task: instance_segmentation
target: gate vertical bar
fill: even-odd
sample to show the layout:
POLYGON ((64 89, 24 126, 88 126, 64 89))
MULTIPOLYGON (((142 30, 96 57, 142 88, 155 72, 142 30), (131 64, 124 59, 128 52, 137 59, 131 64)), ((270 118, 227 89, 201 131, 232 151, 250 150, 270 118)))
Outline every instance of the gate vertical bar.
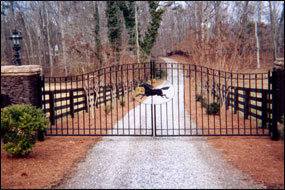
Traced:
POLYGON ((222 134, 222 130, 221 129, 222 129, 221 120, 221 90, 220 86, 221 88, 220 75, 220 70, 219 70, 218 74, 219 78, 218 80, 219 82, 219 86, 218 84, 219 88, 219 98, 220 110, 219 113, 220 111, 219 117, 220 127, 220 136, 222 134))
POLYGON ((228 135, 228 120, 227 115, 228 101, 228 94, 227 90, 228 92, 227 83, 227 72, 223 72, 225 73, 225 79, 224 77, 225 81, 225 93, 224 91, 225 95, 225 110, 226 124, 225 126, 226 130, 226 135, 228 135))
POLYGON ((74 96, 73 91, 73 82, 72 84, 73 80, 73 77, 71 77, 71 83, 70 98, 70 105, 72 120, 72 133, 74 136, 74 101, 73 94, 74 96))
MULTIPOLYGON (((209 70, 207 67, 207 106, 209 106, 209 70)), ((209 127, 210 129, 209 124, 209 114, 207 114, 208 126, 207 125, 208 131, 208 136, 210 134, 210 130, 209 127)))
MULTIPOLYGON (((213 68, 213 88, 212 86, 213 92, 214 94, 212 94, 213 96, 213 102, 215 102, 215 88, 216 88, 215 85, 215 71, 213 68)), ((213 117, 214 125, 214 135, 216 135, 215 121, 215 113, 213 117)))
POLYGON ((235 106, 236 109, 234 110, 237 110, 237 116, 238 130, 238 136, 240 133, 239 118, 239 103, 238 105, 239 97, 238 93, 239 83, 239 75, 237 72, 237 85, 235 91, 235 102, 236 108, 235 106))
MULTIPOLYGON (((107 74, 106 69, 105 67, 103 73, 104 71, 104 102, 105 108, 104 112, 106 113, 104 113, 105 117, 105 131, 106 129, 105 133, 107 134, 108 129, 106 128, 108 128, 107 123, 107 119, 108 115, 107 117, 108 112, 107 99, 107 85, 106 76, 107 74)), ((110 108, 111 110, 111 107, 110 108)))
MULTIPOLYGON (((244 79, 245 81, 244 76, 244 74, 242 74, 243 78, 243 88, 244 102, 246 102, 246 97, 245 84, 244 79)), ((244 136, 245 134, 245 130, 246 132, 245 127, 245 119, 246 115, 245 117, 245 112, 246 108, 244 103, 244 112, 243 116, 244 130, 244 136)))
MULTIPOLYGON (((61 79, 63 77, 59 77, 60 81, 60 100, 61 98, 62 100, 62 92, 61 79)), ((61 134, 63 134, 63 117, 61 116, 61 134)), ((61 109, 61 114, 62 116, 62 110, 63 110, 62 106, 62 102, 64 101, 61 100, 60 102, 61 107, 60 111, 61 109)))
MULTIPOLYGON (((256 108, 257 106, 257 96, 258 98, 257 93, 257 74, 255 74, 255 98, 256 96, 255 103, 256 108)), ((256 125, 256 133, 258 136, 258 130, 257 125, 258 127, 257 118, 255 118, 256 122, 255 121, 256 125)), ((257 108, 256 109, 255 108, 256 112, 255 114, 257 115, 257 108)))
MULTIPOLYGON (((68 97, 67 82, 67 77, 65 77, 65 84, 66 92, 65 90, 66 94, 66 101, 65 102, 67 106, 68 104, 68 97)), ((67 124, 67 136, 69 133, 69 128, 68 115, 66 116, 67 124)), ((68 107, 66 107, 66 111, 68 112, 68 107)))
POLYGON ((191 71, 191 66, 189 63, 189 110, 190 114, 189 112, 190 116, 190 121, 189 119, 190 123, 190 135, 192 135, 192 125, 191 110, 191 76, 192 78, 191 71))
POLYGON ((201 115, 202 119, 201 117, 202 121, 202 135, 204 135, 203 120, 203 115, 204 117, 203 112, 203 103, 204 105, 203 99, 204 101, 203 92, 203 77, 202 79, 203 73, 202 72, 203 68, 204 67, 200 66, 201 72, 201 88, 200 86, 201 90, 201 98, 202 96, 201 101, 201 115))
POLYGON ((128 114, 127 112, 128 118, 128 133, 130 136, 130 122, 129 111, 130 113, 129 106, 129 76, 128 78, 129 74, 129 66, 128 68, 129 64, 125 65, 127 66, 127 98, 128 102, 127 100, 128 104, 128 114))
POLYGON ((198 66, 194 65, 195 79, 195 84, 194 89, 195 87, 195 109, 196 123, 196 135, 198 135, 198 125, 197 122, 198 124, 197 115, 197 103, 196 99, 197 95, 197 67, 198 66))
POLYGON ((118 124, 118 120, 119 122, 118 116, 119 118, 118 113, 118 100, 120 96, 119 95, 118 79, 118 71, 119 67, 117 64, 115 73, 116 83, 115 81, 116 85, 116 111, 117 125, 117 136, 119 134, 118 127, 119 129, 118 124))
POLYGON ((249 109, 248 107, 249 113, 248 111, 250 118, 250 135, 252 135, 252 118, 251 114, 252 116, 251 111, 251 97, 250 99, 251 95, 251 74, 247 74, 249 75, 249 90, 250 88, 249 94, 249 98, 248 105, 249 109))
POLYGON ((91 98, 90 99, 91 93, 90 86, 89 82, 90 84, 90 77, 88 72, 87 76, 88 80, 87 78, 88 82, 88 98, 87 96, 88 100, 87 104, 88 108, 87 111, 89 112, 88 115, 89 129, 89 136, 91 131, 90 130, 91 127, 90 122, 90 110, 89 109, 93 108, 89 106, 93 103, 90 102, 91 98))
POLYGON ((179 66, 180 65, 176 64, 177 74, 178 89, 178 134, 180 135, 180 101, 179 100, 180 100, 179 85, 180 76, 179 75, 179 66))
POLYGON ((112 70, 113 66, 111 66, 110 69, 110 80, 109 78, 110 84, 110 89, 111 87, 110 91, 111 105, 110 104, 111 114, 111 122, 110 129, 113 136, 113 128, 112 130, 113 126, 113 91, 112 76, 112 70))
POLYGON ((231 82, 230 93, 231 93, 230 97, 231 97, 230 103, 231 107, 231 116, 232 130, 232 136, 234 134, 233 123, 233 100, 232 102, 233 98, 233 90, 232 92, 233 88, 232 77, 233 79, 232 71, 230 74, 231 82))
POLYGON ((101 104, 100 100, 101 96, 100 98, 101 91, 100 80, 101 75, 100 77, 102 70, 101 68, 99 71, 98 69, 98 84, 99 86, 98 99, 99 112, 100 118, 99 116, 100 120, 100 134, 102 134, 102 116, 101 113, 102 115, 101 111, 101 107, 100 102, 101 104))
MULTIPOLYGON (((155 123, 154 118, 155 117, 154 113, 155 115, 154 110, 153 99, 151 96, 151 120, 152 132, 152 136, 156 136, 156 128, 154 127, 155 123)), ((150 74, 151 86, 152 84, 152 80, 154 76, 154 70, 153 72, 154 68, 154 64, 153 60, 150 60, 150 74)))
POLYGON ((85 136, 85 113, 84 113, 88 108, 87 109, 88 104, 87 106, 87 100, 86 91, 84 89, 84 74, 82 74, 81 79, 82 81, 83 95, 85 94, 84 98, 84 102, 83 107, 85 104, 86 108, 84 109, 83 110, 83 133, 85 136))
MULTIPOLYGON (((77 104, 77 116, 78 128, 77 132, 78 130, 78 135, 80 134, 80 130, 79 132, 80 126, 79 111, 78 112, 79 108, 79 104, 77 104)), ((79 81, 78 76, 76 76, 76 83, 77 97, 77 102, 76 103, 80 102, 79 101, 79 97, 78 99, 79 95, 79 91, 78 82, 78 79, 79 81)))
MULTIPOLYGON (((133 105, 134 119, 134 136, 136 133, 136 124, 135 109, 135 102, 134 97, 132 97, 133 105)), ((134 64, 132 64, 132 71, 133 79, 132 86, 132 90, 135 90, 136 87, 135 82, 135 78, 134 74, 135 76, 134 68, 134 64)))
POLYGON ((186 91, 185 86, 185 70, 186 72, 185 68, 185 64, 183 64, 183 94, 184 92, 183 101, 184 115, 184 134, 185 136, 187 132, 186 131, 186 122, 185 107, 186 107, 185 96, 186 91))
POLYGON ((83 110, 83 133, 85 136, 85 112, 87 109, 88 104, 87 106, 87 100, 86 91, 84 89, 85 85, 84 87, 84 75, 83 73, 81 77, 82 81, 82 85, 84 98, 84 102, 83 107, 85 104, 86 108, 84 109, 83 110))
POLYGON ((122 109, 122 114, 121 112, 122 118, 122 128, 123 134, 125 134, 124 125, 124 107, 123 109, 124 105, 124 101, 125 103, 124 97, 125 99, 124 95, 125 95, 124 89, 124 85, 123 70, 123 65, 121 65, 121 81, 122 95, 121 102, 120 102, 122 109))

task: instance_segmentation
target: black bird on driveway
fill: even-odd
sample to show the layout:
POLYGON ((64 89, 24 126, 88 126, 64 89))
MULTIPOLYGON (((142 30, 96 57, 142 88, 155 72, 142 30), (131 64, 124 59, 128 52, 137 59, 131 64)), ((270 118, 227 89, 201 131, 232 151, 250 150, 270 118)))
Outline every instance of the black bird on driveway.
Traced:
POLYGON ((153 86, 145 83, 142 84, 138 86, 140 87, 144 87, 145 91, 144 94, 139 94, 135 96, 139 96, 140 95, 142 100, 143 96, 152 96, 156 95, 160 96, 164 98, 164 97, 168 99, 168 97, 164 94, 163 94, 162 90, 166 90, 170 88, 169 87, 165 87, 156 89, 153 89, 153 86))

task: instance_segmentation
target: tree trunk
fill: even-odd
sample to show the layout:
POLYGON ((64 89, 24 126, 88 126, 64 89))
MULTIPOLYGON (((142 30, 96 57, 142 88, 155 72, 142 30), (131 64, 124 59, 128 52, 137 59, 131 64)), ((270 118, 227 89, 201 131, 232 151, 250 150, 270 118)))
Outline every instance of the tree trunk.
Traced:
POLYGON ((196 32, 195 30, 196 34, 196 41, 200 40, 199 39, 198 30, 198 25, 197 10, 197 2, 194 2, 194 16, 195 28, 196 32))
POLYGON ((63 13, 62 6, 62 2, 58 2, 59 6, 59 16, 60 28, 62 40, 62 53, 63 57, 64 71, 66 77, 67 75, 67 68, 66 53, 66 45, 64 37, 65 39, 65 30, 64 32, 65 25, 63 19, 63 13))
MULTIPOLYGON (((53 63, 52 56, 50 52, 50 41, 49 26, 49 17, 48 13, 47 6, 44 6, 45 9, 46 15, 46 27, 47 43, 48 53, 49 59, 50 71, 50 75, 52 78, 53 74, 53 63)), ((44 2, 44 5, 45 5, 46 2, 44 2)))
POLYGON ((137 10, 137 6, 135 1, 135 30, 136 46, 136 55, 137 63, 140 63, 140 54, 139 43, 138 36, 139 38, 138 31, 138 25, 137 10))
POLYGON ((257 67, 259 70, 260 66, 260 47, 258 35, 257 25, 257 21, 255 21, 255 35, 256 41, 257 55, 257 67))
POLYGON ((272 44, 273 42, 272 46, 273 50, 273 60, 275 61, 277 56, 277 52, 276 49, 277 51, 276 35, 275 23, 274 18, 272 7, 272 4, 270 0, 269 2, 270 16, 271 26, 272 44))
MULTIPOLYGON (((283 26, 283 31, 284 29, 284 3, 283 5, 283 9, 281 15, 280 21, 278 25, 276 40, 277 42, 277 57, 278 57, 282 56, 279 54, 282 52, 280 52, 282 41, 282 36, 284 40, 284 35, 281 35, 282 24, 283 26)), ((284 44, 283 45, 284 47, 284 44)))
MULTIPOLYGON (((28 64, 31 65, 30 53, 33 57, 33 52, 32 48, 30 51, 28 44, 27 45, 27 41, 24 37, 23 40, 25 45, 26 51, 26 55, 28 60, 28 64)), ((27 34, 29 39, 30 47, 32 47, 31 39, 30 34, 30 33, 27 28, 26 25, 23 14, 21 12, 20 14, 22 23, 24 27, 24 29, 26 33, 27 34)))

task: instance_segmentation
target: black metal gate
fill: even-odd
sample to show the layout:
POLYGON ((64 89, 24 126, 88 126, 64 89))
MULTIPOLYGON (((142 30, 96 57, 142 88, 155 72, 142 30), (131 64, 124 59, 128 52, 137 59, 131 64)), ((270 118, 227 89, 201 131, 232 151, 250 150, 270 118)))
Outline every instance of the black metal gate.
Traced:
POLYGON ((152 62, 148 63, 116 65, 100 69, 94 72, 68 77, 43 77, 42 98, 42 107, 46 115, 50 118, 51 124, 47 130, 45 135, 83 135, 106 136, 216 136, 253 135, 260 136, 269 135, 274 132, 272 104, 273 99, 272 92, 272 85, 269 81, 272 73, 241 73, 225 72, 191 64, 152 62), (162 91, 163 95, 147 95, 140 84, 152 84, 152 90, 161 90, 163 86, 172 87, 162 91), (168 97, 170 92, 173 97, 168 97))

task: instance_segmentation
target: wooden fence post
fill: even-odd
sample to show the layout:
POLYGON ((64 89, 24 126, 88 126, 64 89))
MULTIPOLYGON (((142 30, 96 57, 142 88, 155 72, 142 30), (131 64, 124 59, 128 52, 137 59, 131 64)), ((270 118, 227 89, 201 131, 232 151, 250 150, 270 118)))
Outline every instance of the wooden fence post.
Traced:
POLYGON ((229 108, 230 101, 229 98, 229 93, 228 95, 227 93, 225 102, 226 110, 230 109, 229 108))
POLYGON ((264 90, 262 92, 262 128, 266 128, 266 125, 268 120, 267 115, 268 112, 267 105, 268 107, 267 102, 268 104, 267 97, 268 99, 267 95, 267 92, 268 91, 264 90))
POLYGON ((104 86, 103 89, 104 103, 106 107, 107 102, 106 99, 106 86, 104 86))
POLYGON ((71 90, 69 91, 70 95, 70 113, 72 118, 74 118, 74 102, 73 91, 71 90))
POLYGON ((49 94, 50 111, 50 121, 53 126, 55 123, 55 114, 54 99, 54 92, 52 91, 50 91, 49 94))
POLYGON ((235 115, 238 109, 238 97, 239 99, 238 92, 238 88, 234 88, 234 113, 235 115))
POLYGON ((244 118, 247 119, 248 119, 249 111, 250 96, 250 90, 251 89, 247 88, 245 90, 245 95, 244 110, 244 118))
POLYGON ((88 102, 90 101, 87 101, 87 99, 89 96, 88 92, 87 95, 85 92, 85 94, 84 98, 85 96, 84 103, 86 107, 85 108, 86 112, 88 112, 89 107, 88 102))

